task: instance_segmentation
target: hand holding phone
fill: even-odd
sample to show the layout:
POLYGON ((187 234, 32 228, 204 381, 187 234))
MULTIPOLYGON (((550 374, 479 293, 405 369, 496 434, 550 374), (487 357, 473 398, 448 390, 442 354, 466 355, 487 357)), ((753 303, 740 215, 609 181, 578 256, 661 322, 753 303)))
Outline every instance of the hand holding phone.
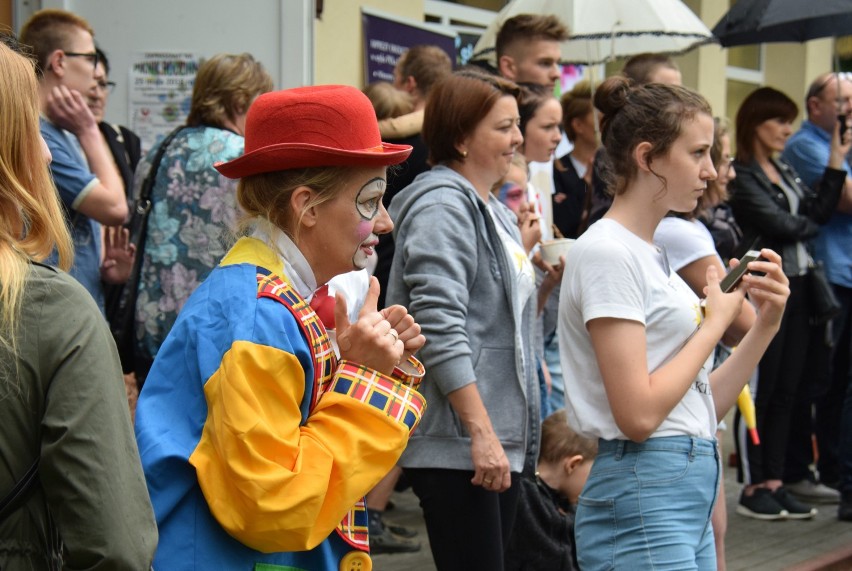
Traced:
POLYGON ((729 271, 720 282, 720 288, 724 293, 728 293, 734 289, 739 283, 744 275, 748 270, 748 264, 753 261, 761 259, 761 255, 759 251, 755 250, 749 250, 742 257, 738 266, 729 271))
POLYGON ((841 146, 844 142, 844 137, 846 132, 848 128, 847 119, 847 114, 838 114, 839 130, 839 135, 841 146))

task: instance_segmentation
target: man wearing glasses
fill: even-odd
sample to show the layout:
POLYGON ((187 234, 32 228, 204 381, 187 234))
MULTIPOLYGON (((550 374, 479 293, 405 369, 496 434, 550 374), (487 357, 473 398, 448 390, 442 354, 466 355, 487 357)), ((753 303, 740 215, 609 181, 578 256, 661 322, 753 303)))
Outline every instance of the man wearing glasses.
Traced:
POLYGON ((126 271, 128 260, 132 260, 129 250, 124 249, 116 259, 112 255, 118 253, 110 238, 102 245, 102 226, 121 226, 129 213, 121 178, 113 160, 102 141, 96 120, 87 105, 86 98, 104 78, 102 69, 97 66, 99 58, 95 48, 92 30, 86 21, 73 13, 60 10, 46 9, 35 13, 22 27, 20 41, 31 48, 38 64, 42 118, 41 131, 52 155, 51 169, 61 200, 66 208, 75 248, 75 258, 71 273, 92 295, 103 311, 104 303, 102 277, 107 281, 121 281, 121 272, 126 271), (101 269, 105 249, 109 262, 101 269))
MULTIPOLYGON (((818 473, 821 480, 839 489, 841 493, 825 486, 808 473, 807 464, 813 460, 809 431, 798 431, 807 436, 797 447, 792 439, 788 446, 785 479, 798 480, 802 473, 809 475, 803 480, 784 485, 793 493, 807 500, 828 503, 840 502, 838 516, 839 520, 852 521, 852 389, 850 361, 850 333, 852 329, 852 172, 848 163, 844 163, 847 173, 843 192, 835 212, 827 223, 823 225, 813 243, 814 256, 825 264, 826 274, 843 306, 843 312, 831 322, 831 331, 834 344, 832 350, 830 384, 816 400, 815 430, 819 447, 818 473)), ((805 103, 808 118, 786 144, 783 157, 798 173, 806 184, 813 189, 820 179, 828 162, 831 139, 841 122, 852 129, 852 82, 838 74, 824 73, 815 79, 806 94, 805 103)), ((810 403, 806 402, 805 414, 809 415, 810 403)))

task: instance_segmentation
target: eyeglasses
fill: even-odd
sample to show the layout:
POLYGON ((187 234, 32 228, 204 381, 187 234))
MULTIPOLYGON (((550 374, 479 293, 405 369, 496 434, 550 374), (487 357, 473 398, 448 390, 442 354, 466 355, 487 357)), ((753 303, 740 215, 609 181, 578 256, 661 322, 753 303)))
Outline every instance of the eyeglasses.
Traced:
POLYGON ((734 161, 734 157, 728 157, 722 159, 721 163, 718 165, 717 172, 721 174, 730 170, 734 161))
POLYGON ((107 93, 111 94, 116 86, 116 83, 111 81, 106 81, 100 80, 102 81, 98 81, 96 85, 98 89, 107 93))
POLYGON ((92 63, 93 68, 96 68, 99 61, 99 56, 97 52, 86 53, 74 52, 69 52, 63 51, 64 54, 69 57, 83 57, 89 59, 92 63))

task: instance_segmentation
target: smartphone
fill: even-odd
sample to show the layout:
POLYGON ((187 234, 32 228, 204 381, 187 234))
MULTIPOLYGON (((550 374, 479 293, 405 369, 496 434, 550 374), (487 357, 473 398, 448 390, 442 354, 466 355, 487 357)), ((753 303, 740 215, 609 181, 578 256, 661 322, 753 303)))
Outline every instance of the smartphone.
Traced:
POLYGON ((748 250, 742 257, 738 266, 729 271, 720 282, 720 287, 723 292, 727 293, 734 289, 741 280, 743 276, 748 270, 748 264, 753 261, 761 259, 761 253, 757 250, 748 250))
POLYGON ((848 128, 847 119, 847 114, 838 114, 838 121, 840 125, 839 130, 839 134, 842 145, 844 136, 848 128))

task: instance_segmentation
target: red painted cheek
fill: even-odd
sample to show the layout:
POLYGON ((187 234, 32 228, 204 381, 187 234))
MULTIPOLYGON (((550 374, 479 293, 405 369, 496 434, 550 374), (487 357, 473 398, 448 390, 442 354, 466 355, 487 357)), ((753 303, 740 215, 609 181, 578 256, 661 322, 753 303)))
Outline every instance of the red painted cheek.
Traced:
POLYGON ((372 233, 372 223, 368 221, 362 221, 358 223, 357 231, 358 235, 358 241, 363 241, 367 239, 372 233))

